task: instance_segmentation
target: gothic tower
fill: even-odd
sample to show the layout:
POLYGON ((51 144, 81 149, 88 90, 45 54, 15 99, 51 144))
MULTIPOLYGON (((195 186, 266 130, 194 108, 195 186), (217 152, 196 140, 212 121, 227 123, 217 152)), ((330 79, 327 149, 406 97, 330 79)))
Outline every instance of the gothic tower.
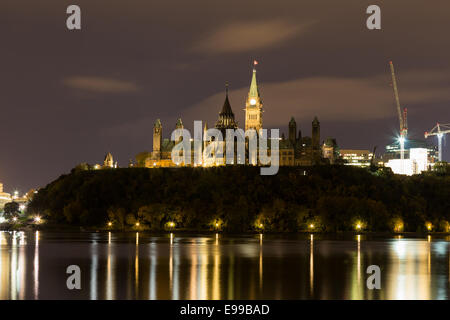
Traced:
MULTIPOLYGON (((251 83, 248 95, 246 102, 245 115, 245 130, 254 129, 258 132, 262 127, 262 115, 263 109, 262 111, 263 104, 259 92, 257 84, 256 75, 256 69, 254 66, 253 73, 251 83)), ((257 62, 255 60, 254 65, 256 66, 257 62)))
POLYGON ((291 119, 289 123, 289 139, 292 144, 295 145, 296 141, 297 128, 296 123, 294 117, 291 117, 291 119))
POLYGON ((206 149, 207 145, 207 142, 205 138, 207 134, 208 126, 206 121, 205 120, 205 125, 203 131, 203 150, 206 149))
POLYGON ((319 150, 320 148, 320 123, 318 120, 317 116, 316 116, 313 121, 312 124, 312 144, 313 150, 319 150))
POLYGON ((114 167, 114 163, 112 154, 109 152, 108 152, 105 157, 104 160, 103 167, 107 168, 107 167, 109 168, 113 168, 114 167))
POLYGON ((181 118, 179 118, 176 123, 176 129, 184 129, 184 128, 181 118))
POLYGON ((162 127, 160 119, 157 119, 154 125, 153 130, 153 153, 154 157, 159 158, 160 158, 161 149, 162 139, 162 127))
MULTIPOLYGON (((176 123, 175 129, 177 130, 180 129, 184 129, 184 128, 181 118, 179 118, 176 123)), ((182 136, 179 136, 179 137, 176 142, 177 143, 181 141, 182 141, 182 136)))
POLYGON ((236 125, 234 114, 231 108, 231 107, 228 96, 228 83, 226 86, 226 95, 225 99, 224 104, 220 113, 219 112, 219 117, 216 123, 215 128, 216 128, 222 131, 223 136, 224 140, 225 138, 226 129, 236 129, 237 127, 237 123, 236 125))

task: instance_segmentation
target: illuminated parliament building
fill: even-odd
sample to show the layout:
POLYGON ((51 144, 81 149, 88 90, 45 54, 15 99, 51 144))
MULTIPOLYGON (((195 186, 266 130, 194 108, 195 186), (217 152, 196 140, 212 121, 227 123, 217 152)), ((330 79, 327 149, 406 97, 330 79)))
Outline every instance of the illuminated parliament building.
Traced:
MULTIPOLYGON (((293 116, 288 123, 288 137, 286 138, 283 133, 279 140, 279 166, 305 166, 317 164, 323 162, 322 147, 320 141, 320 124, 316 116, 312 122, 312 132, 311 137, 307 136, 302 136, 301 130, 297 130, 297 125, 293 116)), ((142 153, 136 157, 138 165, 151 168, 158 167, 174 167, 178 166, 172 160, 171 153, 173 148, 178 142, 163 137, 163 125, 159 118, 154 122, 153 131, 153 148, 152 152, 146 153, 142 153)), ((245 130, 254 129, 258 132, 263 128, 263 104, 257 83, 256 70, 254 67, 250 86, 245 104, 245 130)), ((238 127, 228 96, 228 86, 227 86, 224 103, 222 107, 214 127, 222 132, 224 140, 226 129, 237 129, 238 127)), ((209 163, 205 160, 200 163, 205 167, 216 165, 225 164, 225 142, 221 146, 223 153, 223 158, 209 163)), ((182 120, 178 118, 174 129, 184 129, 182 120)), ((202 150, 204 150, 209 142, 202 140, 202 150)), ((204 135, 208 129, 206 122, 203 129, 204 135)), ((194 166, 194 161, 191 162, 190 166, 194 166)), ((248 149, 248 143, 246 143, 246 152, 248 149)), ((246 164, 249 163, 247 156, 246 158, 246 164)), ((329 161, 333 162, 331 156, 329 161)), ((193 159, 193 151, 191 154, 193 159)))

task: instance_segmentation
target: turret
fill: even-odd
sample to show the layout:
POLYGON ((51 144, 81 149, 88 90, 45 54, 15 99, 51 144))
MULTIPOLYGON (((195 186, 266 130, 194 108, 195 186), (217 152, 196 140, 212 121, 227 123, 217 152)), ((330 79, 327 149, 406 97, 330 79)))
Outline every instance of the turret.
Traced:
POLYGON ((176 123, 176 124, 175 128, 178 129, 184 129, 184 128, 181 118, 179 118, 176 123))
POLYGON ((108 152, 105 157, 104 160, 103 167, 105 168, 107 167, 112 168, 114 167, 114 163, 112 154, 109 152, 108 152))
POLYGON ((220 130, 221 130, 225 138, 225 130, 228 129, 236 129, 237 127, 237 123, 236 125, 234 114, 231 108, 231 107, 228 96, 228 84, 226 84, 226 95, 224 103, 221 111, 219 114, 219 118, 216 123, 215 127, 220 130))
POLYGON ((205 150, 207 145, 207 142, 205 138, 207 133, 208 127, 207 123, 205 120, 205 125, 203 131, 203 150, 205 150))
POLYGON ((314 150, 319 150, 320 148, 320 123, 318 120, 317 116, 316 116, 313 121, 312 124, 312 146, 314 150))
POLYGON ((296 134, 297 128, 296 123, 294 117, 292 117, 289 123, 289 139, 292 144, 295 145, 296 141, 296 134))
POLYGON ((162 141, 162 125, 160 119, 157 119, 154 125, 153 130, 153 152, 155 157, 159 158, 160 156, 162 141))

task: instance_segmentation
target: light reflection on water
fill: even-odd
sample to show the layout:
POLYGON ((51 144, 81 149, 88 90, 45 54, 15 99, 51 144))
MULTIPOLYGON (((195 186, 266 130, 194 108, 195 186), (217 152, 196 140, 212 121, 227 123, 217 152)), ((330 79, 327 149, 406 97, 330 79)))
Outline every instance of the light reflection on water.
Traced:
POLYGON ((449 236, 443 237, 409 238, 405 236, 396 236, 388 239, 359 235, 339 239, 318 235, 273 236, 269 235, 231 236, 217 234, 192 236, 181 234, 153 235, 142 233, 129 234, 103 233, 83 233, 61 234, 46 232, 25 233, 21 232, 0 232, 0 299, 198 299, 415 299, 449 299, 450 271, 449 236), (66 288, 66 267, 73 264, 79 265, 82 271, 82 291, 71 291, 66 288), (366 289, 367 267, 373 264, 381 267, 381 290, 370 290, 366 289))

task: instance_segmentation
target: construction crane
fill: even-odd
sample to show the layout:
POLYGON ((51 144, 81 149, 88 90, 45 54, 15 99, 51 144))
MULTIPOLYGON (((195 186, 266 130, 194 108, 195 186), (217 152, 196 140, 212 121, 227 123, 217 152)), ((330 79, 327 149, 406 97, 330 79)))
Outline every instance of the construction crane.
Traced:
POLYGON ((405 107, 403 110, 403 116, 402 114, 399 97, 396 79, 394 68, 392 61, 389 62, 390 65, 394 95, 396 103, 399 120, 400 128, 400 137, 399 137, 401 157, 402 161, 404 158, 404 146, 407 135, 408 128, 407 123, 407 110, 405 107))
POLYGON ((370 168, 372 171, 376 171, 378 168, 376 164, 375 163, 375 155, 377 147, 376 145, 373 149, 372 156, 370 162, 370 168))
POLYGON ((425 132, 425 138, 427 138, 430 136, 437 136, 438 140, 438 159, 440 163, 442 160, 442 139, 445 134, 450 133, 450 124, 443 124, 437 123, 435 127, 428 132, 425 132))

